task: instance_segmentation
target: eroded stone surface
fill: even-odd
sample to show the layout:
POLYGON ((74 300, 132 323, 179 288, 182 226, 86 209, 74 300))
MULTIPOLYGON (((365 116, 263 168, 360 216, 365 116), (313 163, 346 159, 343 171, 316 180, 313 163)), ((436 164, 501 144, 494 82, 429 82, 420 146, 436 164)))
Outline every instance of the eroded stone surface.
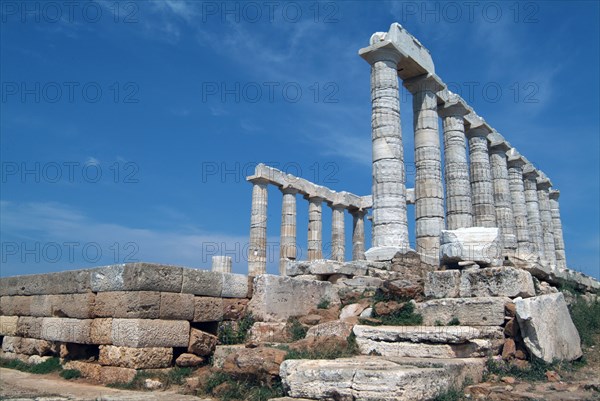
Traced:
POLYGON ((425 296, 436 298, 454 298, 459 296, 460 290, 460 282, 461 272, 458 270, 447 270, 445 271, 438 271, 428 272, 424 284, 424 288, 425 296))
POLYGON ((136 348, 145 347, 187 347, 190 335, 190 326, 189 321, 141 319, 113 319, 112 324, 112 344, 117 346, 132 347, 136 348))
POLYGON ((510 267, 491 268, 477 269, 469 269, 462 272, 460 283, 460 297, 500 297, 530 297, 535 295, 535 290, 532 275, 528 272, 523 270, 510 267))
POLYGON ((482 266, 501 266, 501 255, 502 247, 498 228, 488 227, 472 227, 453 230, 442 230, 440 242, 440 255, 442 264, 451 264, 463 261, 473 261, 482 266))
POLYGON ((127 368, 140 369, 146 369, 165 368, 171 365, 173 354, 173 349, 165 347, 161 348, 157 347, 131 348, 132 347, 120 347, 108 345, 102 345, 100 348, 99 359, 98 361, 100 365, 114 366, 127 368))
POLYGON ((461 325, 474 326, 498 326, 504 324, 504 312, 505 304, 511 301, 505 297, 477 297, 473 298, 449 298, 432 300, 415 304, 415 312, 423 316, 423 325, 447 324, 452 320, 457 318, 461 325))

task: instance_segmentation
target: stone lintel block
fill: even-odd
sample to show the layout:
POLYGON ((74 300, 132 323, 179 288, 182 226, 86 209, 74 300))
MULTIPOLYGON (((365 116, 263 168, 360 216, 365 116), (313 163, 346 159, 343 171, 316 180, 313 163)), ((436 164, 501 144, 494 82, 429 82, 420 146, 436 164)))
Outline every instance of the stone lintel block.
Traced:
POLYGON ((154 291, 113 291, 108 292, 100 292, 96 295, 95 310, 95 316, 100 317, 127 318, 136 318, 155 319, 159 318, 159 314, 161 299, 161 293, 154 291))
POLYGON ((0 278, 0 296, 13 295, 43 295, 83 293, 91 291, 90 282, 91 269, 83 270, 70 270, 54 273, 15 276, 11 277, 0 278))
POLYGON ((41 339, 52 341, 68 342, 82 344, 90 344, 91 342, 90 335, 92 319, 80 319, 53 317, 48 318, 42 318, 41 339))
POLYGON ((93 270, 91 274, 91 287, 93 292, 126 291, 150 291, 181 292, 182 274, 184 268, 176 266, 141 262, 135 263, 111 265, 93 270))
POLYGON ((109 345, 101 345, 99 355, 98 361, 100 365, 139 369, 150 369, 165 368, 170 366, 173 358, 173 348, 169 347, 149 347, 141 348, 121 347, 109 345))
POLYGON ((138 319, 119 319, 115 318, 112 322, 112 344, 116 346, 121 346, 137 348, 148 347, 187 347, 189 341, 190 325, 188 321, 170 320, 138 319))
POLYGON ((437 358, 469 358, 484 357, 492 353, 498 353, 500 346, 500 341, 496 344, 489 340, 480 340, 478 339, 458 344, 434 344, 403 342, 395 342, 377 341, 365 338, 357 338, 356 341, 362 355, 372 355, 374 352, 385 357, 437 358))
POLYGON ((224 309, 223 304, 223 299, 215 297, 194 297, 194 311, 193 322, 208 322, 223 321, 223 313, 224 309))
POLYGON ((16 335, 22 337, 35 338, 42 339, 42 326, 44 318, 38 317, 22 316, 18 318, 16 335))
POLYGON ((477 327, 465 326, 377 326, 355 325, 353 331, 357 338, 369 339, 370 340, 388 342, 403 342, 422 343, 429 344, 433 343, 452 344, 461 344, 478 339, 504 340, 503 331, 502 327, 488 326, 481 326, 477 327))
POLYGON ((171 293, 163 292, 160 295, 160 309, 159 318, 167 320, 193 320, 194 316, 194 294, 171 293))
POLYGON ((435 298, 454 298, 459 297, 459 292, 461 273, 459 270, 446 270, 444 271, 438 271, 428 272, 425 277, 425 281, 424 286, 425 296, 435 298))
POLYGON ((464 298, 471 297, 529 297, 535 296, 535 290, 532 275, 528 272, 524 270, 510 267, 490 267, 492 268, 474 269, 469 269, 462 272, 460 283, 460 296, 464 298))
POLYGON ((90 344, 112 344, 112 318, 97 318, 92 320, 90 328, 90 344))
POLYGON ((17 330, 18 316, 0 316, 0 336, 16 336, 17 330))
POLYGON ((202 296, 220 297, 223 291, 224 277, 225 273, 219 272, 214 272, 206 270, 194 269, 184 269, 183 274, 182 287, 181 292, 202 296))
POLYGON ((247 276, 242 274, 227 273, 223 273, 223 285, 222 292, 220 296, 224 298, 250 298, 250 294, 249 281, 247 276))
POLYGON ((80 371, 83 377, 84 377, 103 384, 122 383, 128 383, 134 378, 137 373, 136 369, 110 366, 103 366, 96 363, 77 361, 68 361, 63 366, 64 369, 72 369, 80 371))
POLYGON ((352 276, 356 275, 363 276, 367 275, 367 267, 358 263, 347 263, 330 260, 320 259, 321 260, 307 261, 298 261, 290 263, 286 266, 286 273, 288 276, 311 275, 321 275, 328 276, 336 274, 342 274, 352 276))
POLYGON ((265 274, 254 277, 254 295, 249 304, 249 310, 258 321, 286 321, 289 317, 306 315, 312 310, 316 308, 319 303, 326 300, 332 305, 340 304, 339 295, 331 283, 326 281, 298 280, 293 278, 265 274))
POLYGON ((506 297, 476 297, 472 298, 446 298, 427 301, 420 303, 416 303, 414 312, 423 315, 423 325, 436 325, 436 323, 448 324, 454 318, 458 319, 461 325, 472 326, 501 326, 504 322, 504 316, 505 304, 510 303, 510 298, 506 297))

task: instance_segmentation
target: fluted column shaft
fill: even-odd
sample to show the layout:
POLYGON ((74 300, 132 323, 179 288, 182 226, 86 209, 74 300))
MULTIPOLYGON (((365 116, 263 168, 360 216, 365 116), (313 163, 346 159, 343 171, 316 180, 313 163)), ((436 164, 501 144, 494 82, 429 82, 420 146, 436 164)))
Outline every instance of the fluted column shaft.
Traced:
POLYGON ((253 184, 252 197, 250 236, 248 254, 248 274, 253 276, 266 273, 267 226, 267 212, 268 192, 267 190, 268 182, 261 179, 250 179, 253 184))
POLYGON ((318 197, 309 197, 309 209, 308 216, 309 214, 308 231, 308 261, 323 259, 322 250, 322 203, 323 199, 318 197))
POLYGON ((296 195, 298 191, 292 188, 282 188, 283 197, 282 204, 282 215, 280 237, 280 275, 286 275, 286 265, 288 260, 295 260, 297 256, 296 239, 296 195))
POLYGON ((399 86, 397 72, 397 67, 401 54, 388 43, 389 48, 373 47, 362 55, 371 65, 372 138, 373 176, 373 230, 372 247, 396 247, 409 249, 406 203, 405 172, 400 117, 399 86))
POLYGON ((470 170, 471 185, 473 205, 473 225, 479 227, 497 227, 496 222, 496 217, 494 205, 494 199, 491 175, 487 136, 490 132, 482 128, 468 130, 467 134, 469 142, 470 170))
POLYGON ((551 185, 547 179, 542 178, 538 178, 537 185, 537 191, 539 206, 542 231, 542 236, 545 260, 552 266, 556 267, 555 241, 554 240, 552 216, 550 211, 549 194, 549 189, 551 185))
POLYGON ((528 165, 526 165, 524 169, 524 181, 525 197, 527 209, 527 218, 529 230, 530 244, 531 251, 543 259, 544 256, 544 249, 538 197, 537 192, 537 184, 536 182, 537 172, 528 165))
POLYGON ((514 256, 516 252, 517 244, 515 219, 514 218, 509 181, 507 159, 506 152, 511 148, 505 142, 491 146, 490 149, 490 160, 492 176, 492 181, 497 224, 501 234, 503 250, 503 256, 514 256))
POLYGON ((445 228, 444 215, 444 197, 441 168, 441 156, 436 92, 443 86, 429 75, 405 81, 404 85, 413 93, 414 138, 416 174, 415 179, 415 193, 416 241, 417 251, 428 260, 435 264, 439 264, 440 233, 445 228))
POLYGON ((356 210, 351 213, 353 217, 353 224, 352 247, 352 260, 365 260, 365 239, 364 218, 367 211, 360 210, 356 210))
POLYGON ((509 184, 513 214, 515 225, 515 230, 517 241, 517 256, 521 259, 528 259, 530 252, 530 240, 527 216, 527 208, 525 198, 525 192, 523 180, 523 167, 525 163, 521 157, 511 150, 513 155, 509 154, 508 163, 508 170, 509 184))
POLYGON ((556 264, 557 268, 561 270, 567 268, 566 259, 564 239, 563 236, 562 223, 559 206, 559 200, 560 192, 557 190, 551 190, 549 194, 549 200, 553 226, 554 240, 555 246, 556 264))
POLYGON ((445 158, 444 175, 446 186, 446 224, 448 230, 453 230, 461 228, 467 228, 473 226, 471 187, 469 177, 469 167, 467 159, 466 139, 463 116, 468 112, 460 103, 448 107, 444 107, 440 112, 443 123, 444 152, 445 158))
POLYGON ((332 205, 332 228, 331 255, 331 259, 336 261, 343 262, 345 259, 345 236, 344 207, 339 205, 332 205))

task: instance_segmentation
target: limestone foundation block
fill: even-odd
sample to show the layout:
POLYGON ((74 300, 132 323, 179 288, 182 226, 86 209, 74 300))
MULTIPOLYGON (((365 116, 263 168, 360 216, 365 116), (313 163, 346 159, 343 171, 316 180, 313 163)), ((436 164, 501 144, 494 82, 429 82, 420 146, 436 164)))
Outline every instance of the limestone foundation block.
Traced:
POLYGON ((214 297, 195 297, 194 300, 195 305, 194 308, 194 313, 193 322, 208 322, 223 321, 223 299, 214 297))
POLYGON ((99 355, 99 364, 104 365, 138 369, 148 369, 165 368, 170 366, 173 358, 173 348, 147 347, 143 348, 120 347, 109 345, 101 345, 99 355))
POLYGON ((223 291, 224 273, 195 269, 183 269, 183 279, 181 292, 202 296, 207 296, 220 297, 223 291))
POLYGON ((37 295, 68 294, 91 292, 90 281, 90 275, 92 270, 69 270, 64 272, 17 276, 0 278, 0 296, 13 295, 37 295))
POLYGON ((467 270, 463 271, 460 283, 460 296, 463 297, 519 297, 530 297, 535 296, 535 290, 532 275, 527 271, 510 267, 491 267, 493 268, 475 269, 467 270))
POLYGON ((515 300, 517 319, 525 345, 529 352, 547 362, 551 362, 555 360, 573 360, 579 358, 582 354, 579 334, 571 319, 563 294, 559 292, 555 294, 543 295, 531 298, 515 300))
POLYGON ((147 347, 188 347, 190 326, 189 321, 165 320, 135 319, 113 319, 112 326, 112 345, 119 346, 138 348, 147 347))
POLYGON ((194 316, 194 305, 195 303, 193 294, 169 293, 164 292, 160 294, 160 307, 159 318, 166 320, 193 320, 194 316))
POLYGON ((449 298, 432 300, 415 304, 415 313, 423 315, 423 325, 435 325, 437 321, 445 324, 449 323, 454 318, 458 319, 461 325, 472 326, 498 326, 504 324, 504 314, 505 304, 510 302, 510 298, 504 297, 482 297, 478 298, 449 298))
POLYGON ((474 340, 459 344, 430 344, 406 342, 396 342, 376 341, 364 338, 357 338, 356 341, 362 355, 369 355, 376 353, 385 357, 436 358, 469 358, 484 357, 490 354, 497 353, 500 348, 500 344, 495 346, 490 340, 474 340))
POLYGON ((92 319, 83 319, 61 318, 56 318, 42 318, 41 338, 47 340, 52 341, 69 342, 81 344, 91 344, 90 333, 92 319))
POLYGON ((375 326, 357 325, 352 329, 357 338, 383 342, 405 342, 430 344, 434 343, 441 344, 462 344, 479 339, 503 340, 503 331, 501 327, 491 327, 481 326, 477 327, 463 326, 375 326))
POLYGON ((367 270, 366 264, 350 263, 346 263, 330 260, 319 259, 321 260, 305 261, 299 261, 288 264, 286 273, 288 276, 309 275, 323 275, 328 276, 336 274, 366 276, 368 268, 367 270))
POLYGON ((223 278, 223 284, 222 293, 219 295, 223 298, 251 298, 250 294, 251 290, 249 286, 249 281, 247 275, 228 273, 224 273, 223 278))
POLYGON ((136 369, 110 366, 104 366, 94 363, 78 361, 68 361, 63 366, 64 369, 74 369, 80 371, 83 377, 88 378, 92 380, 103 384, 122 383, 128 383, 134 378, 137 373, 136 369))
POLYGON ((18 316, 0 316, 0 336, 16 336, 18 320, 18 316))
POLYGON ((245 298, 227 298, 223 300, 223 320, 232 320, 236 321, 240 319, 246 315, 247 307, 249 300, 245 298))
POLYGON ((112 344, 112 318, 97 318, 92 320, 90 327, 90 343, 95 344, 112 344))
POLYGON ((271 343, 286 343, 291 341, 291 335, 287 323, 283 322, 255 322, 248 332, 248 343, 252 344, 271 343))
POLYGON ((113 265, 92 270, 91 277, 91 288, 93 292, 126 291, 150 291, 181 292, 182 278, 182 274, 183 270, 190 270, 175 266, 139 262, 141 263, 136 263, 113 265))
POLYGON ((339 296, 331 283, 323 281, 298 280, 288 277, 283 277, 264 274, 254 278, 254 295, 249 304, 249 310, 258 321, 286 321, 289 317, 306 315, 322 301, 327 300, 332 306, 340 303, 339 296))
POLYGON ((45 356, 51 353, 52 349, 52 344, 45 340, 17 337, 5 336, 2 342, 2 350, 5 352, 11 352, 20 354, 45 356))
POLYGON ((458 270, 448 270, 444 271, 438 271, 428 272, 425 279, 424 286, 425 296, 436 298, 455 298, 459 297, 459 291, 461 272, 458 270))
POLYGON ((129 318, 136 318, 155 319, 159 318, 161 294, 159 292, 151 291, 112 291, 108 292, 100 292, 96 295, 95 314, 98 317, 129 318))
POLYGON ((441 261, 442 264, 454 264, 463 261, 473 261, 482 266, 502 266, 502 248, 498 228, 471 227, 454 230, 442 230, 440 251, 441 261))
POLYGON ((95 295, 89 291, 88 293, 74 294, 50 295, 51 301, 51 316, 60 317, 65 317, 81 319, 86 319, 93 318, 94 316, 95 295))
POLYGON ((16 335, 22 337, 37 338, 41 338, 42 332, 42 323, 44 318, 38 317, 34 317, 22 316, 18 318, 16 335))
POLYGON ((245 344, 240 344, 236 345, 217 345, 214 350, 212 364, 214 368, 220 369, 222 368, 227 357, 229 355, 241 349, 245 348, 245 344))
POLYGON ((192 328, 189 337, 188 352, 192 353, 199 356, 207 356, 213 353, 219 338, 211 334, 202 331, 197 329, 192 328))
POLYGON ((53 317, 53 305, 56 300, 57 295, 32 295, 30 303, 30 313, 27 315, 38 317, 53 317))
POLYGON ((14 315, 19 316, 30 316, 30 306, 32 297, 28 296, 2 296, 0 299, 0 307, 3 315, 12 316, 14 315))

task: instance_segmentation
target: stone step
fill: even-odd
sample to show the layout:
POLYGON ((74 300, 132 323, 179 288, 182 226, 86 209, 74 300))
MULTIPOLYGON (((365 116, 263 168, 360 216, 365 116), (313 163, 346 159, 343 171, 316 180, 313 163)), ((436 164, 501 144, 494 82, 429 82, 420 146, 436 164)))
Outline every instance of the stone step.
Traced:
POLYGON ((370 326, 356 325, 353 330, 360 352, 364 355, 378 355, 389 357, 438 358, 475 358, 498 354, 503 342, 503 335, 502 328, 498 327, 441 326, 370 326))
POLYGON ((445 325, 454 319, 457 319, 461 325, 472 326, 499 326, 503 324, 505 320, 505 306, 512 301, 507 297, 474 297, 472 298, 444 298, 431 300, 415 304, 415 313, 423 315, 423 325, 433 325, 440 324, 445 325))
POLYGON ((480 382, 484 361, 473 361, 468 359, 445 361, 447 360, 392 359, 380 357, 363 356, 352 358, 345 358, 334 360, 286 360, 281 366, 280 375, 287 394, 294 399, 302 398, 315 399, 351 399, 357 401, 393 401, 431 400, 451 388, 461 385, 467 378, 474 382, 480 382))

